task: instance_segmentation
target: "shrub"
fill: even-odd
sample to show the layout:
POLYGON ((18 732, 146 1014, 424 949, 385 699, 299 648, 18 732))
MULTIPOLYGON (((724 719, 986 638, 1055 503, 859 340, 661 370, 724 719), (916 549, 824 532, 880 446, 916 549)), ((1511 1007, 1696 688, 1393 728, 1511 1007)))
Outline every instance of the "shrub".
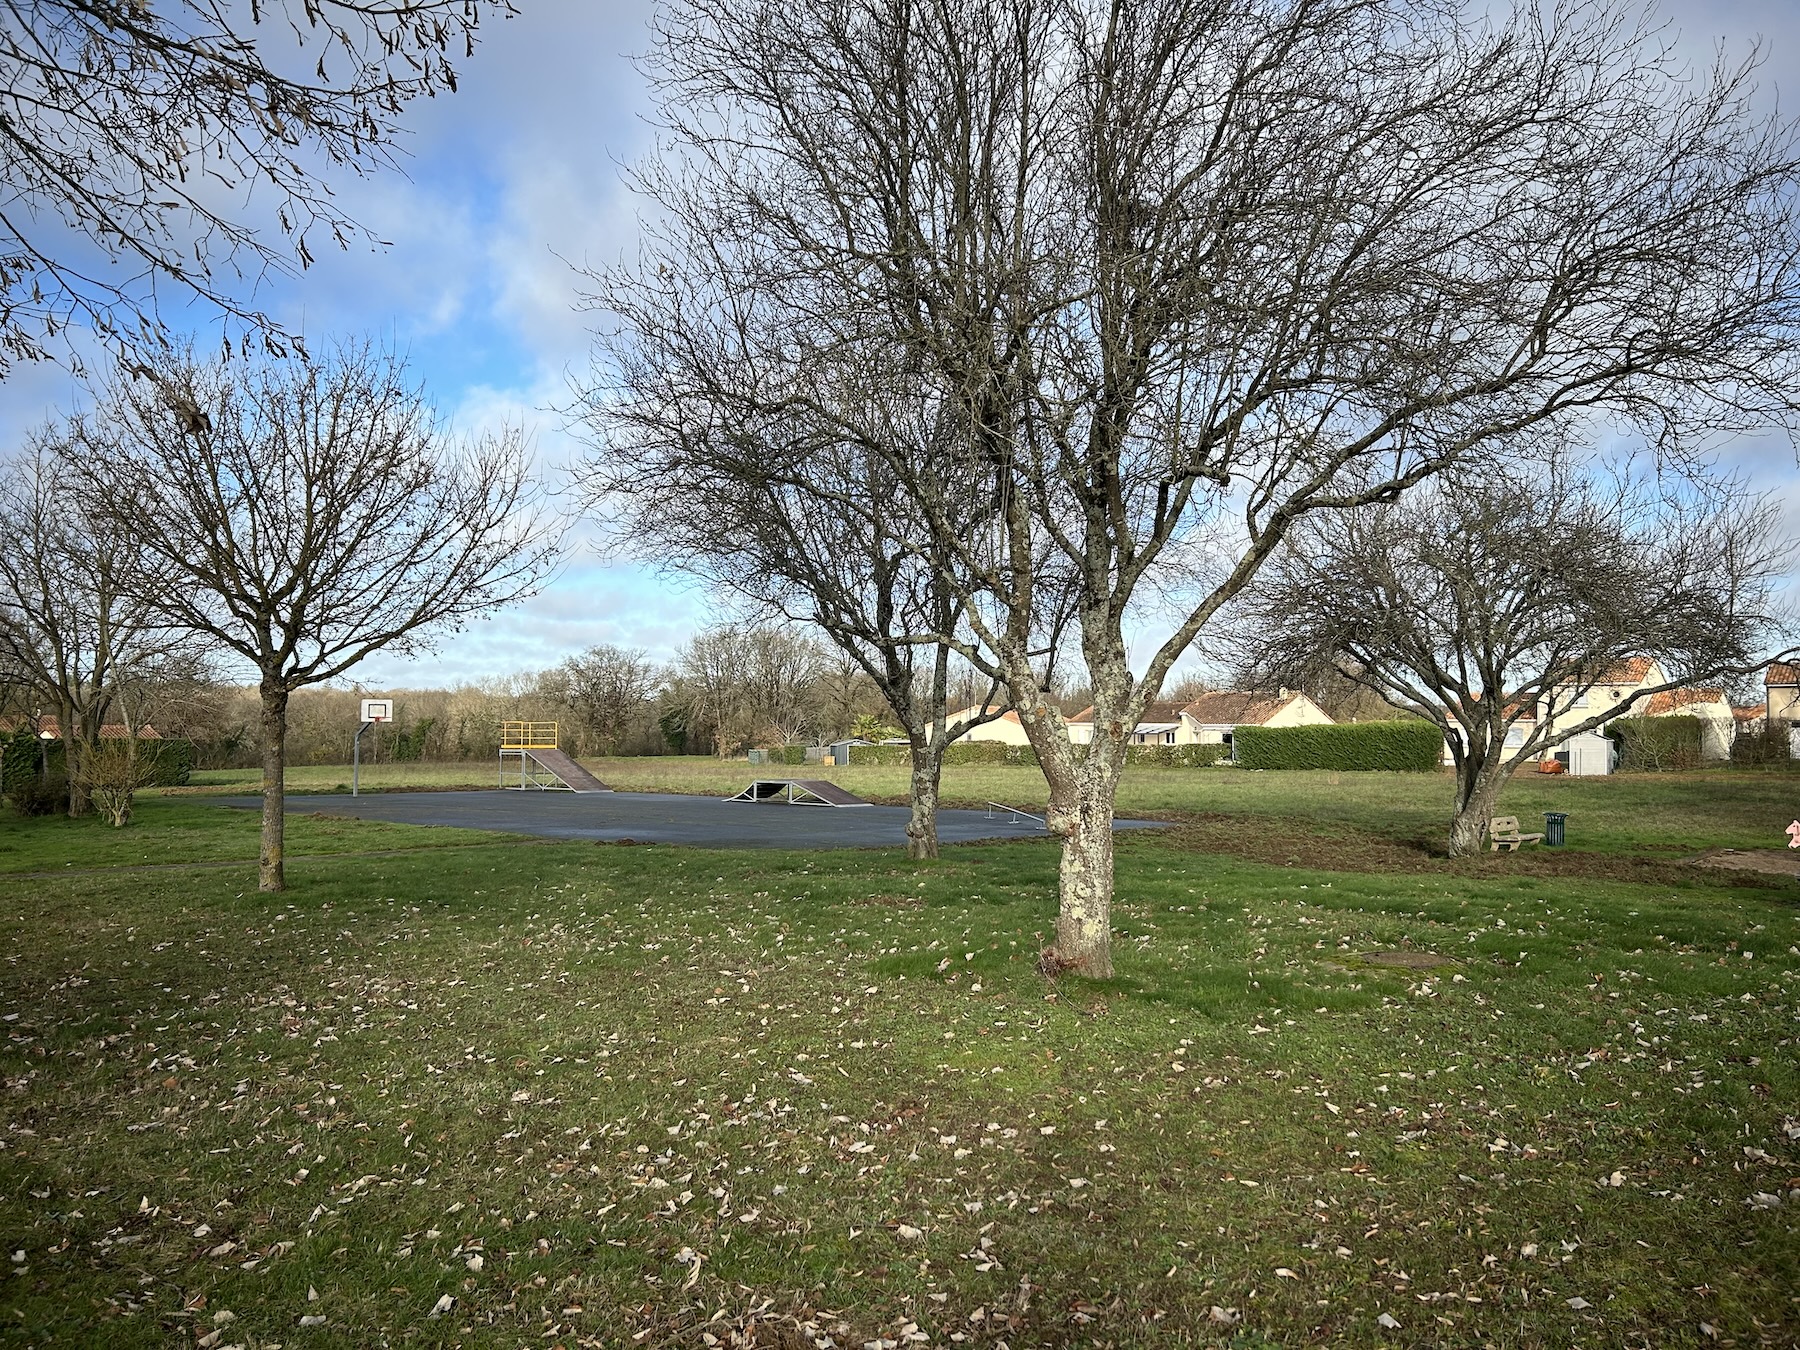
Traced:
POLYGON ((197 758, 197 751, 193 742, 185 739, 172 738, 141 743, 139 754, 149 756, 154 762, 155 770, 147 785, 161 787, 184 786, 188 784, 197 758))
POLYGON ((1618 718, 1605 725, 1605 733, 1618 746, 1620 770, 1630 772, 1676 771, 1694 768, 1701 763, 1703 736, 1702 720, 1694 716, 1634 716, 1618 718))
POLYGON ((34 776, 10 788, 6 795, 14 810, 25 817, 41 817, 65 812, 69 806, 69 785, 67 777, 60 771, 47 776, 34 776))
POLYGON ((437 718, 425 717, 418 720, 410 730, 395 730, 392 745, 392 759, 396 762, 417 762, 423 758, 427 742, 437 722, 437 718))
POLYGON ((1730 755, 1732 764, 1745 767, 1784 766, 1792 763, 1789 733, 1786 724, 1778 724, 1758 732, 1740 732, 1733 743, 1730 755))
POLYGON ((801 765, 805 763, 805 747, 800 745, 782 745, 765 749, 765 763, 779 765, 801 765))
POLYGON ((1235 758, 1240 767, 1255 769, 1323 769, 1357 771, 1430 772, 1440 769, 1444 740, 1437 726, 1420 719, 1416 720, 1273 728, 1240 726, 1234 730, 1235 758))
POLYGON ((124 739, 102 740, 91 754, 84 757, 80 776, 93 804, 115 828, 121 828, 131 821, 136 790, 158 783, 164 774, 159 742, 134 742, 124 739))

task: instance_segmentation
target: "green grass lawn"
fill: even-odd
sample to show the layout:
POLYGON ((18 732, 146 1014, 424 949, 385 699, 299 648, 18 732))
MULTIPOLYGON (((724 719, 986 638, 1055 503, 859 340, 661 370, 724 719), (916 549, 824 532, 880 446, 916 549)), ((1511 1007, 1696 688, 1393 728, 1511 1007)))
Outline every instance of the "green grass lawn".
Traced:
MULTIPOLYGON (((164 867, 186 863, 246 860, 255 863, 260 845, 258 812, 226 809, 181 796, 141 793, 135 808, 136 824, 123 830, 109 829, 93 819, 71 821, 64 815, 23 821, 9 810, 0 811, 0 875, 120 867, 164 867)), ((291 866, 317 854, 460 846, 473 842, 520 842, 519 837, 474 831, 456 831, 289 811, 286 822, 285 848, 291 866)))
MULTIPOLYGON (((253 867, 91 873, 9 882, 0 909, 0 1245, 11 1257, 0 1295, 0 1343, 102 1345, 378 1345, 977 1345, 1794 1345, 1800 1334, 1800 885, 1690 870, 1658 884, 1544 874, 1528 856, 1484 861, 1483 870, 1349 871, 1259 863, 1195 850, 1192 832, 1120 840, 1116 981, 1045 980, 1035 963, 1054 921, 1055 849, 1043 842, 963 847, 926 866, 885 851, 813 855, 494 841, 476 834, 300 818, 291 837, 293 891, 267 899, 249 890, 253 867)), ((148 801, 137 826, 4 820, 0 842, 84 866, 134 859, 255 857, 255 818, 177 797, 148 801)), ((1430 798, 1405 781, 1221 774, 1220 796, 1168 810, 1229 813, 1243 831, 1290 837, 1316 798, 1316 836, 1408 829, 1430 798)), ((1574 796, 1612 851, 1684 830, 1698 848, 1756 837, 1784 779, 1613 780, 1623 797, 1574 796)))

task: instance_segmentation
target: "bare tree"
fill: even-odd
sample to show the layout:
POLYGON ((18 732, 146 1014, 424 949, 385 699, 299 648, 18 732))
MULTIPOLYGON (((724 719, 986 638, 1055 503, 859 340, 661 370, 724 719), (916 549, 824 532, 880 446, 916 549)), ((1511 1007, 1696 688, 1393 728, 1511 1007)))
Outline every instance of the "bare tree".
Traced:
MULTIPOLYGON (((626 287, 600 301, 629 320, 630 339, 607 347, 608 389, 629 388, 630 398, 592 398, 585 412, 597 438, 588 474, 589 500, 609 515, 639 555, 703 578, 753 609, 819 628, 874 686, 904 730, 910 746, 908 853, 913 858, 938 857, 936 818, 943 758, 951 740, 1001 714, 991 678, 973 713, 951 719, 947 705, 956 657, 941 635, 960 629, 956 595, 916 547, 917 522, 909 522, 886 459, 836 439, 833 427, 794 411, 772 420, 758 402, 755 364, 694 357, 696 335, 679 311, 665 317, 626 287)), ((902 406, 890 435, 901 435, 920 424, 921 410, 902 406)), ((866 392, 881 383, 879 371, 858 371, 857 386, 866 392)))
POLYGON ((337 678, 375 650, 417 651, 439 634, 534 590, 553 562, 555 542, 533 505, 527 460, 517 436, 507 435, 453 451, 432 409, 397 359, 366 346, 347 346, 317 360, 271 359, 256 364, 173 356, 149 375, 123 376, 102 392, 92 415, 76 420, 62 459, 97 510, 164 570, 167 581, 145 595, 169 622, 199 633, 248 661, 259 674, 264 797, 259 885, 265 891, 283 890, 283 784, 288 700, 295 689, 337 678))
POLYGON ((511 12, 510 0, 276 0, 247 6, 224 0, 15 0, 0 6, 0 173, 8 187, 0 213, 0 378, 15 360, 44 358, 47 342, 73 323, 87 323, 116 343, 161 336, 160 301, 198 296, 279 342, 277 326, 242 297, 262 274, 305 269, 321 244, 339 247, 374 238, 350 219, 321 176, 333 170, 365 174, 393 164, 400 112, 410 100, 456 89, 455 61, 469 54, 482 18, 511 12))
POLYGON ((141 595, 158 574, 157 564, 110 527, 76 491, 76 481, 57 454, 61 428, 48 427, 35 434, 27 448, 0 467, 0 653, 30 712, 54 714, 63 741, 70 783, 69 815, 80 816, 88 812, 88 759, 98 752, 100 733, 130 681, 148 679, 155 668, 193 651, 188 636, 168 628, 141 595))
POLYGON ((1456 0, 976 0, 956 6, 889 0, 684 0, 662 22, 655 62, 667 151, 639 180, 658 208, 642 261, 607 290, 638 287, 639 309, 683 314, 697 358, 753 364, 769 417, 797 408, 884 459, 969 632, 940 635, 1007 690, 1049 780, 1051 826, 1064 840, 1055 959, 1096 977, 1111 973, 1112 807, 1131 731, 1174 663, 1308 513, 1390 499, 1483 446, 1581 415, 1631 420, 1667 443, 1792 412, 1799 235, 1789 130, 1747 118, 1748 68, 1694 80, 1621 8, 1599 4, 1475 21, 1456 0), (1049 548, 1068 573, 1095 712, 1093 744, 1078 748, 1047 690, 1038 650, 1045 600, 1032 563, 1049 548), (919 407, 941 401, 954 434, 918 455, 859 401, 824 401, 817 366, 841 367, 848 349, 922 385, 919 407), (1167 626, 1134 668, 1125 632, 1154 612, 1167 626))
POLYGON ((583 734, 600 754, 616 754, 634 729, 648 720, 649 711, 661 674, 643 651, 601 644, 568 659, 544 676, 554 689, 557 697, 574 715, 583 734))
POLYGON ((1728 483, 1589 477, 1563 455, 1545 461, 1519 460, 1451 474, 1405 501, 1314 519, 1296 531, 1246 595, 1237 623, 1249 669, 1272 681, 1325 660, 1346 677, 1443 730, 1457 777, 1449 850, 1459 856, 1479 851, 1502 789, 1515 770, 1572 735, 1597 728, 1650 696, 1688 683, 1753 670, 1766 663, 1765 645, 1780 635, 1771 587, 1788 560, 1768 503, 1728 483), (1574 721, 1568 716, 1605 672, 1632 657, 1654 657, 1670 677, 1574 721))
POLYGON ((811 732, 819 721, 821 684, 829 663, 826 651, 817 641, 789 625, 757 620, 753 615, 741 622, 719 624, 695 634, 676 656, 666 699, 681 713, 686 736, 708 731, 717 755, 725 758, 760 740, 788 744, 811 732))

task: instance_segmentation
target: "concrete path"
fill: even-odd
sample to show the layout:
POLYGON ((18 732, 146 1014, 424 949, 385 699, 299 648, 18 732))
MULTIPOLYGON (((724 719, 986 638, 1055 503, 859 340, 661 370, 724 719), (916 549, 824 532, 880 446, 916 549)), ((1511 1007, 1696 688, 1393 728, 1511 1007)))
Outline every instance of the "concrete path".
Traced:
MULTIPOLYGON (((488 790, 350 795, 288 795, 289 814, 317 813, 412 824, 468 828, 563 839, 620 840, 727 848, 836 849, 866 847, 904 847, 907 808, 878 806, 847 810, 781 804, 735 803, 712 797, 624 792, 590 794, 488 790)), ((1051 837, 1033 821, 973 810, 941 809, 938 817, 939 841, 950 844, 986 839, 1051 837)), ((253 810, 261 809, 259 797, 222 797, 211 799, 217 805, 253 810)), ((1119 820, 1115 828, 1153 828, 1159 822, 1119 820)))

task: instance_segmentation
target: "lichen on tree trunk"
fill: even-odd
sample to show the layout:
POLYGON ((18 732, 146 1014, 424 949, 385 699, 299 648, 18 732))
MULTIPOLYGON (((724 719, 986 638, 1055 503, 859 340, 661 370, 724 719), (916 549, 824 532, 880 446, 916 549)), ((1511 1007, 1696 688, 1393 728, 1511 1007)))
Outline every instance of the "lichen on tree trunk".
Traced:
POLYGON ((1060 963, 1090 978, 1107 979, 1113 975, 1110 947, 1110 915, 1114 888, 1112 814, 1110 800, 1099 810, 1090 802, 1069 813, 1052 810, 1052 826, 1064 833, 1059 872, 1060 903, 1056 931, 1055 954, 1060 963))
POLYGON ((1079 758, 1063 732, 1040 755, 1051 791, 1045 823, 1063 840, 1059 869, 1059 910, 1052 956, 1056 964, 1093 979, 1110 979, 1113 974, 1110 946, 1110 920, 1114 886, 1113 812, 1122 751, 1105 732, 1097 712, 1095 740, 1079 758))
POLYGON ((910 817, 906 829, 908 858, 916 860, 935 859, 940 855, 936 821, 940 788, 942 747, 931 743, 923 736, 913 736, 911 748, 910 817))

